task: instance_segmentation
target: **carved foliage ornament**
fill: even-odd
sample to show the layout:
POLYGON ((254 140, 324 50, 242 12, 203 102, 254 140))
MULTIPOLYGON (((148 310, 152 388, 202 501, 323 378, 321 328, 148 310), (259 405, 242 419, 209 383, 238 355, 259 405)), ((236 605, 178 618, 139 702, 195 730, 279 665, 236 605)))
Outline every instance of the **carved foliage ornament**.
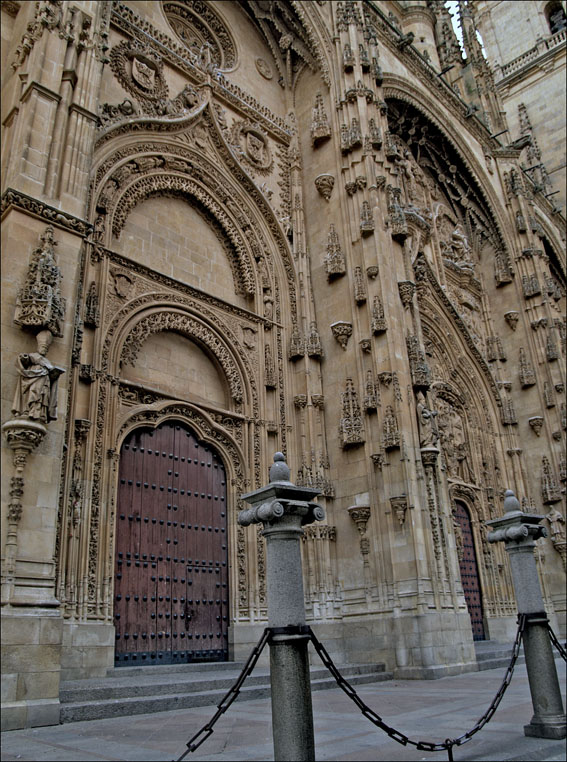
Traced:
POLYGON ((152 334, 164 331, 174 331, 196 340, 207 348, 216 358, 224 372, 230 388, 231 395, 235 402, 241 403, 243 399, 243 391, 239 373, 233 359, 221 340, 208 327, 189 316, 175 312, 159 312, 147 316, 139 321, 127 336, 122 348, 120 360, 121 365, 128 364, 134 365, 139 351, 144 341, 152 334))
POLYGON ((314 183, 320 195, 327 201, 329 201, 335 184, 335 179, 333 175, 324 173, 319 175, 315 178, 314 183))

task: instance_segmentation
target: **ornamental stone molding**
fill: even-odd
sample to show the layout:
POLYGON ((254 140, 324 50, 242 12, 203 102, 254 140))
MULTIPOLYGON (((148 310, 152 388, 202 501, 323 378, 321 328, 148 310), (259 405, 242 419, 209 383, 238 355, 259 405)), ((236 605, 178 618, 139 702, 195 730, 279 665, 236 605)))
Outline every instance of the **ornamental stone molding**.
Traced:
POLYGON ((331 197, 335 182, 335 179, 333 175, 324 173, 317 176, 314 181, 315 186, 320 195, 328 202, 331 197))
POLYGON ((258 123, 247 120, 234 122, 230 130, 229 142, 236 151, 239 159, 251 169, 261 174, 269 174, 273 166, 273 160, 267 133, 258 123))
POLYGON ((544 421, 542 416, 533 416, 528 419, 528 422, 531 428, 538 437, 540 436, 543 427, 544 421))
MULTIPOLYGON (((224 209, 202 186, 191 178, 168 174, 153 174, 139 178, 127 187, 117 200, 112 220, 112 234, 118 238, 133 208, 143 201, 152 196, 165 196, 178 194, 191 196, 197 199, 221 226, 234 248, 235 263, 237 268, 237 281, 239 290, 245 294, 252 295, 255 290, 255 280, 253 270, 247 250, 247 246, 241 234, 224 209)), ((103 218, 103 231, 106 223, 103 218)))
POLYGON ((413 297, 416 290, 416 286, 414 282, 410 281, 398 281, 398 287, 400 298, 404 307, 404 309, 408 309, 412 303, 413 297))
POLYGON ((178 312, 161 311, 150 314, 139 320, 129 332, 122 346, 120 357, 121 366, 128 364, 135 365, 138 354, 143 343, 150 335, 164 331, 171 331, 180 333, 204 346, 206 350, 213 354, 223 370, 230 388, 231 396, 236 403, 243 403, 243 389, 239 371, 235 362, 226 346, 216 334, 203 323, 188 315, 178 312))
POLYGON ((395 515, 400 525, 403 526, 406 520, 406 515, 408 508, 408 499, 406 495, 399 496, 395 496, 390 498, 390 502, 392 509, 393 514, 395 515))

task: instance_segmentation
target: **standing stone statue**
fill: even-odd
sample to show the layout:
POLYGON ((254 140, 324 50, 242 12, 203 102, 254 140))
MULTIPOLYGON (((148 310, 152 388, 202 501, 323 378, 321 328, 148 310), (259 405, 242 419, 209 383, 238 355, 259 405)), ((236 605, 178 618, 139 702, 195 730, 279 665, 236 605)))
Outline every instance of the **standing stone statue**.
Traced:
POLYGON ((437 411, 428 409, 424 394, 419 391, 416 397, 420 440, 420 448, 431 447, 435 447, 439 438, 439 434, 435 422, 435 418, 437 415, 437 411))
POLYGON ((13 415, 20 418, 27 418, 44 424, 57 419, 57 389, 59 376, 64 372, 62 368, 54 366, 45 356, 53 338, 49 329, 37 333, 38 352, 24 353, 18 355, 16 362, 19 377, 12 409, 13 415))

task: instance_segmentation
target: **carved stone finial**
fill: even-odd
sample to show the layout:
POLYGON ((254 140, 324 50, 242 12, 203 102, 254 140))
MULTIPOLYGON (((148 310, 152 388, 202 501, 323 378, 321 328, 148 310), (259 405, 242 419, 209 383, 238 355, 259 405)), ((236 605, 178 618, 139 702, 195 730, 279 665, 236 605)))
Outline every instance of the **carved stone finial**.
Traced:
POLYGON ((273 457, 274 462, 269 471, 270 482, 282 482, 280 481, 289 482, 290 480, 290 470, 286 462, 284 453, 276 452, 273 457))
POLYGON ((329 174, 320 174, 315 178, 314 183, 318 191, 323 198, 327 201, 329 201, 334 187, 335 179, 333 175, 329 174))
POLYGON ((330 281, 337 277, 344 275, 346 271, 345 259, 341 249, 340 241, 334 225, 332 223, 330 226, 326 249, 325 262, 325 268, 327 272, 327 276, 330 281))
POLYGON ((512 490, 505 490, 504 509, 505 513, 511 513, 521 511, 521 507, 519 502, 512 490))

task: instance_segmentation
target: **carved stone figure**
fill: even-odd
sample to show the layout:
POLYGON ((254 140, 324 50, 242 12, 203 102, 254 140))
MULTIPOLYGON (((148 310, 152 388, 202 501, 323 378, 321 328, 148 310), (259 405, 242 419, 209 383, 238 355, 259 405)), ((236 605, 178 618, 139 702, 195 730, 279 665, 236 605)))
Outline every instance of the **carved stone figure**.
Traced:
POLYGON ((548 520, 550 527, 550 538, 554 545, 558 542, 566 542, 565 518, 557 509, 553 508, 546 515, 546 519, 548 520))
POLYGON ((52 365, 50 361, 45 357, 53 337, 50 331, 40 331, 37 336, 38 352, 19 354, 16 363, 19 377, 12 409, 12 413, 17 417, 27 418, 44 423, 57 419, 57 396, 58 378, 65 370, 52 365))
POLYGON ((432 410, 427 407, 427 403, 424 394, 419 391, 416 398, 417 402, 417 409, 419 426, 420 440, 420 447, 435 447, 439 437, 439 433, 436 426, 435 419, 438 414, 437 410, 432 410))

